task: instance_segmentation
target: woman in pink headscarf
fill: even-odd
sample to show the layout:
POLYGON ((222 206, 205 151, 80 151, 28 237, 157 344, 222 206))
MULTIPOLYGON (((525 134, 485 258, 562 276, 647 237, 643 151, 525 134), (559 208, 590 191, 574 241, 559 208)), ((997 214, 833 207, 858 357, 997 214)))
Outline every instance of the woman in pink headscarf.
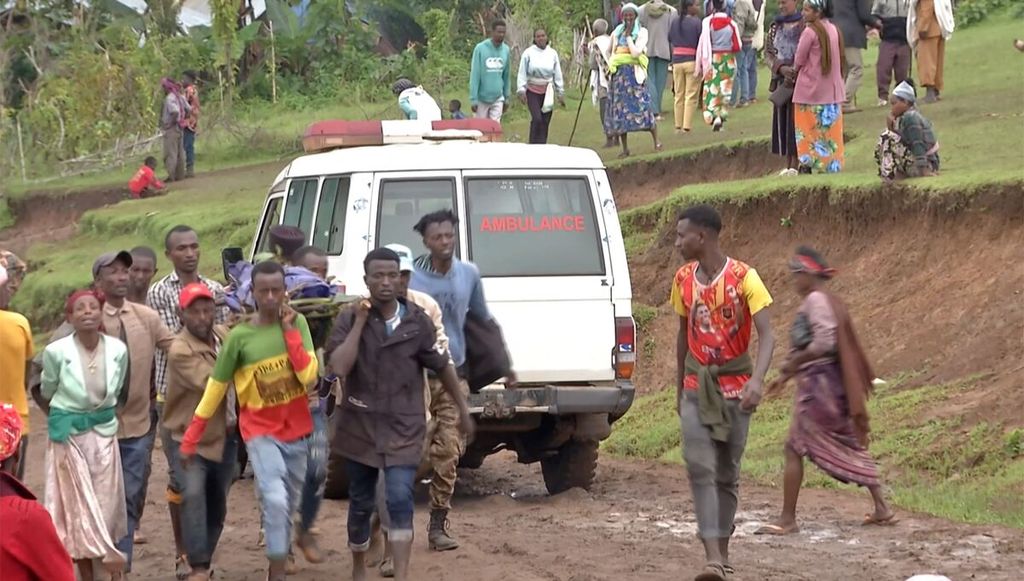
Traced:
POLYGON ((163 159, 168 175, 164 182, 178 181, 185 178, 186 164, 183 135, 183 128, 186 124, 190 108, 187 101, 181 94, 179 85, 170 78, 163 78, 160 84, 166 93, 160 118, 160 127, 163 133, 163 159))

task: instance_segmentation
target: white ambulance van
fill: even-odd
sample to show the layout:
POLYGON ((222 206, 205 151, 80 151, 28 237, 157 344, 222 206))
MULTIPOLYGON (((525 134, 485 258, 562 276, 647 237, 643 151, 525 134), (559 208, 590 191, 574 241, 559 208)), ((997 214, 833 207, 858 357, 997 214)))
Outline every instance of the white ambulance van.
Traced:
MULTIPOLYGON (((479 267, 489 308, 502 328, 519 382, 514 390, 495 384, 470 395, 470 407, 478 422, 478 433, 460 463, 463 467, 478 468, 486 456, 504 449, 516 451, 520 463, 540 462, 546 486, 552 494, 593 482, 599 442, 610 434, 610 426, 628 410, 634 398, 635 327, 631 311, 631 288, 625 249, 612 191, 601 159, 591 149, 500 142, 500 126, 491 120, 431 121, 322 122, 312 125, 303 139, 307 154, 295 159, 278 175, 267 196, 250 255, 266 251, 269 228, 277 223, 298 227, 308 234, 308 242, 327 251, 331 275, 345 286, 346 295, 364 293, 362 260, 369 250, 392 243, 407 245, 417 255, 427 252, 413 226, 426 213, 451 208, 459 218, 457 256, 479 267)), ((333 462, 327 495, 341 498, 345 493, 339 462, 333 462)))

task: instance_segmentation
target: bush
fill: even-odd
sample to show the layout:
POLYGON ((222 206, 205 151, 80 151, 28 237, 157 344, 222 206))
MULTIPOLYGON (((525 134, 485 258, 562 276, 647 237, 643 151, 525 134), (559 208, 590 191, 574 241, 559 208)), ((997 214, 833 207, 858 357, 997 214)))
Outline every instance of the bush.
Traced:
POLYGON ((1024 5, 1015 0, 961 0, 955 4, 955 11, 956 27, 961 28, 966 28, 981 22, 994 13, 1003 14, 1005 8, 1016 7, 1011 13, 1012 17, 1019 18, 1024 17, 1024 5))

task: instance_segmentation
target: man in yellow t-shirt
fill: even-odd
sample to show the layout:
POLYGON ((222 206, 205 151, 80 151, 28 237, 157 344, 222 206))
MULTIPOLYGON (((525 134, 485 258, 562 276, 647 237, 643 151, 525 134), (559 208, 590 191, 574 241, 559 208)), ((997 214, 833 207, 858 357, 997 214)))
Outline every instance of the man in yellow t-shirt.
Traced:
MULTIPOLYGON (((22 438, 20 457, 26 459, 29 425, 29 414, 26 379, 27 365, 31 362, 34 352, 31 329, 28 321, 24 316, 7 310, 10 296, 14 294, 9 287, 11 278, 7 263, 2 263, 0 267, 0 403, 8 403, 13 405, 23 420, 25 434, 22 438)), ((19 462, 16 476, 19 480, 23 480, 26 462, 19 462)))
POLYGON ((675 245, 686 262, 674 276, 671 292, 671 302, 678 316, 676 402, 681 424, 684 457, 691 487, 699 537, 704 545, 707 563, 700 578, 723 579, 734 573, 729 558, 729 541, 735 530, 740 465, 751 417, 762 397, 764 378, 770 364, 774 343, 769 314, 772 298, 755 269, 724 254, 719 244, 722 221, 717 211, 705 204, 686 209, 678 216, 675 245), (752 330, 756 330, 758 338, 756 360, 749 355, 752 330))

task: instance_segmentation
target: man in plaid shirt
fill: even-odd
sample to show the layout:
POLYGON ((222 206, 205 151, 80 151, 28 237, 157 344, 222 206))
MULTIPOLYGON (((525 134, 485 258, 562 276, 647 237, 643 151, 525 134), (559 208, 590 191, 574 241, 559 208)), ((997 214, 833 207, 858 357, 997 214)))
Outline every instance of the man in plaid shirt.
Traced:
MULTIPOLYGON (((205 285, 214 296, 217 307, 215 322, 219 324, 227 324, 230 312, 224 303, 224 289, 221 284, 199 274, 200 246, 197 233, 190 226, 180 225, 171 229, 165 237, 165 254, 173 266, 173 271, 153 285, 148 291, 147 302, 150 307, 156 310, 164 324, 175 334, 184 327, 179 314, 179 297, 182 289, 190 283, 199 282, 205 285)), ((166 493, 176 548, 176 568, 187 574, 189 570, 181 532, 180 515, 182 483, 175 481, 174 474, 181 471, 171 469, 166 493)), ((171 434, 162 426, 163 408, 167 386, 167 357, 165 351, 157 351, 155 361, 155 387, 157 391, 157 407, 160 423, 159 434, 169 467, 176 466, 179 460, 173 453, 178 447, 166 444, 171 434)))

